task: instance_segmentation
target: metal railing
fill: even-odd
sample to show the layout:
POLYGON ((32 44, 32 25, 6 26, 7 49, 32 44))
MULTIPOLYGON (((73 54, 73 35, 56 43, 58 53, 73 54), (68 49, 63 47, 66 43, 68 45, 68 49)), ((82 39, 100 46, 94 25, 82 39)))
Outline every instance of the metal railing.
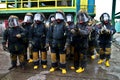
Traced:
POLYGON ((1 0, 0 5, 1 6, 0 9, 17 9, 15 8, 19 9, 18 8, 22 9, 26 9, 27 7, 27 9, 34 8, 42 8, 40 9, 45 8, 43 9, 48 8, 59 8, 57 7, 62 8, 75 8, 76 6, 76 0, 1 0))

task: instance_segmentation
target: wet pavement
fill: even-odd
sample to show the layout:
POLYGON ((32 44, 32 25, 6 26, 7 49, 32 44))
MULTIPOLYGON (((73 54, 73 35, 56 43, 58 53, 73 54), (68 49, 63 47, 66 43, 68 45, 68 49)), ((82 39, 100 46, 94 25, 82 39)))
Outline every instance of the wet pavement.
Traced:
MULTIPOLYGON (((113 37, 115 40, 115 41, 112 46, 112 53, 110 61, 111 66, 109 67, 105 67, 104 62, 102 65, 98 65, 97 63, 98 59, 92 60, 88 60, 87 66, 85 70, 85 72, 77 74, 74 70, 70 70, 70 65, 72 65, 72 61, 68 61, 67 64, 67 74, 61 74, 61 71, 59 70, 54 71, 56 72, 50 73, 49 74, 50 65, 50 61, 48 61, 48 68, 46 69, 42 69, 40 64, 40 66, 39 69, 35 70, 33 70, 33 65, 32 63, 28 63, 25 70, 23 70, 19 67, 18 67, 15 69, 10 71, 7 69, 11 66, 10 61, 10 57, 9 59, 10 54, 9 53, 2 50, 0 46, 0 80, 120 80, 120 44, 119 46, 120 40, 120 34, 115 34, 115 36, 113 37)), ((48 55, 48 60, 50 60, 50 55, 48 55)))

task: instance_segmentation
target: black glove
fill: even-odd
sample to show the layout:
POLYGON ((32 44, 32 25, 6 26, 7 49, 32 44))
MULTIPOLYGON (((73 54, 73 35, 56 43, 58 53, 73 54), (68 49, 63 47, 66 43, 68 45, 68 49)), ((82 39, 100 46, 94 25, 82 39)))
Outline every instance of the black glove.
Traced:
POLYGON ((65 52, 68 47, 70 45, 67 43, 65 43, 64 50, 65 52))
POLYGON ((47 42, 45 46, 45 47, 47 51, 49 50, 49 46, 50 46, 47 42))

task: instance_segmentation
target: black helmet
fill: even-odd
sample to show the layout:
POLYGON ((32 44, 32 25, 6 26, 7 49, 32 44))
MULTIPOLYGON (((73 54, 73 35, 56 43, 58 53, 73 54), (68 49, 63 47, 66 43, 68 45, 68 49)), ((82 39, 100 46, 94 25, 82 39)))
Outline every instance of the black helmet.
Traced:
POLYGON ((100 20, 102 23, 106 23, 105 24, 110 22, 110 17, 108 13, 104 13, 100 16, 100 20))

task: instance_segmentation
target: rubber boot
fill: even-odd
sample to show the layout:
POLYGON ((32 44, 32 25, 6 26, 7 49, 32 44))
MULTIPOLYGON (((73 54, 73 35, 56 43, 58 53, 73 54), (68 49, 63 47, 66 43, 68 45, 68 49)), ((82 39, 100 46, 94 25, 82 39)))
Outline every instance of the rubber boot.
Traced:
POLYGON ((104 61, 104 59, 100 59, 98 62, 98 64, 102 64, 104 61))
POLYGON ((51 53, 51 56, 52 66, 49 71, 52 72, 54 72, 55 71, 57 66, 58 66, 57 63, 56 57, 56 53, 51 53))
POLYGON ((76 72, 76 73, 80 73, 84 72, 84 68, 81 67, 77 69, 76 72))
POLYGON ((47 52, 42 52, 41 55, 41 60, 42 68, 45 69, 47 68, 47 52))
POLYGON ((67 72, 65 68, 66 68, 66 54, 60 54, 60 69, 62 70, 62 74, 66 74, 67 72))
POLYGON ((108 67, 110 66, 109 60, 106 60, 105 64, 107 68, 108 67))

